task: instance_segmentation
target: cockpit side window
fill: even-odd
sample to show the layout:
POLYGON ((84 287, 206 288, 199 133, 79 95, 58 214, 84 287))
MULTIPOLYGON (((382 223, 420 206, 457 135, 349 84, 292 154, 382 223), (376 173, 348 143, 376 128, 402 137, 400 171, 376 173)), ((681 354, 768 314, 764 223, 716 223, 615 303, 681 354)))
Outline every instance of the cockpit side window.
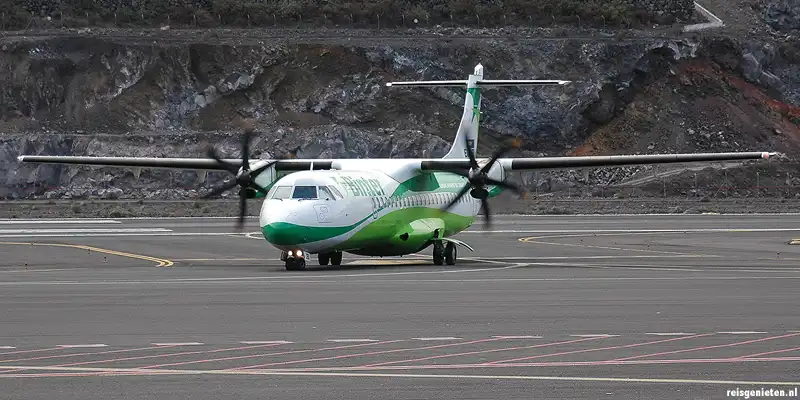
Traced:
POLYGON ((334 195, 335 195, 337 199, 341 199, 345 197, 344 196, 340 190, 335 186, 327 186, 327 188, 331 190, 334 195))
POLYGON ((339 199, 331 192, 330 187, 323 186, 320 186, 319 189, 319 195, 320 199, 327 200, 335 200, 339 199))
POLYGON ((272 199, 290 199, 292 191, 292 186, 276 186, 272 188, 272 192, 269 198, 272 199))
POLYGON ((292 197, 294 199, 317 199, 317 186, 295 186, 294 191, 292 197))

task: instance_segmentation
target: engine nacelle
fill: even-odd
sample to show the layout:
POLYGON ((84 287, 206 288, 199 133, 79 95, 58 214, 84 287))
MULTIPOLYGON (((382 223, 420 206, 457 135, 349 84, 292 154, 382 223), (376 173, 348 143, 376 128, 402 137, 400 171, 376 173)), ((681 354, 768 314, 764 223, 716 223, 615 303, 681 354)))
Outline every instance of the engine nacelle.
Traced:
MULTIPOLYGON (((254 183, 268 191, 274 183, 278 180, 278 175, 274 165, 273 165, 263 171, 254 179, 254 183)), ((251 162, 250 169, 252 171, 257 169, 268 163, 270 161, 260 160, 255 162, 251 162)), ((254 189, 248 188, 247 193, 248 198, 263 197, 265 195, 259 192, 254 189), (251 197, 250 192, 253 191, 253 196, 251 197)))

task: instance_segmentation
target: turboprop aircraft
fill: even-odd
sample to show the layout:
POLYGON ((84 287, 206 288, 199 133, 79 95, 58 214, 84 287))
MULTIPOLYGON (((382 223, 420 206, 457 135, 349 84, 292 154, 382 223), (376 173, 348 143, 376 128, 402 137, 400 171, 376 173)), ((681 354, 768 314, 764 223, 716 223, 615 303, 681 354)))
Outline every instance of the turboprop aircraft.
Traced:
POLYGON ((419 252, 432 246, 434 265, 456 265, 458 248, 474 249, 453 236, 473 225, 481 209, 488 225, 491 216, 487 200, 507 189, 519 193, 522 189, 505 178, 512 171, 740 160, 769 158, 772 153, 762 152, 515 158, 502 158, 505 153, 520 143, 498 149, 488 158, 476 159, 482 88, 507 86, 566 85, 571 81, 555 80, 483 80, 483 68, 479 63, 466 80, 389 82, 388 87, 466 87, 466 97, 461 120, 451 150, 441 158, 385 159, 315 159, 251 160, 249 153, 251 131, 244 131, 241 159, 222 159, 212 147, 208 151, 208 158, 154 158, 23 155, 18 158, 20 162, 93 165, 135 168, 176 168, 202 171, 227 170, 236 178, 203 197, 211 197, 238 186, 240 201, 239 226, 243 225, 247 198, 264 197, 258 222, 266 242, 279 249, 287 270, 304 269, 310 253, 316 255, 320 265, 341 265, 343 253, 370 256, 400 256, 419 252))

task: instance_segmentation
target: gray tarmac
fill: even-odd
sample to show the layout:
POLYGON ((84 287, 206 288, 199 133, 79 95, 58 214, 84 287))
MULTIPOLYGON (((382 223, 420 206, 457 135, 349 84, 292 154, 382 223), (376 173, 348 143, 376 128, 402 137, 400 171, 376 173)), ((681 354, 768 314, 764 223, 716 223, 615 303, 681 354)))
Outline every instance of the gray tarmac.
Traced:
POLYGON ((320 267, 312 260, 307 271, 285 272, 277 254, 257 233, 257 220, 249 220, 244 233, 234 233, 232 218, 210 218, 65 220, 0 220, 0 391, 3 399, 168 398, 206 399, 240 397, 307 399, 669 398, 730 398, 728 390, 793 390, 800 387, 800 247, 788 243, 800 234, 800 214, 771 215, 497 216, 490 231, 479 224, 457 237, 475 248, 474 254, 462 248, 457 266, 433 266, 428 253, 398 258, 377 259, 346 255, 341 267, 320 267))

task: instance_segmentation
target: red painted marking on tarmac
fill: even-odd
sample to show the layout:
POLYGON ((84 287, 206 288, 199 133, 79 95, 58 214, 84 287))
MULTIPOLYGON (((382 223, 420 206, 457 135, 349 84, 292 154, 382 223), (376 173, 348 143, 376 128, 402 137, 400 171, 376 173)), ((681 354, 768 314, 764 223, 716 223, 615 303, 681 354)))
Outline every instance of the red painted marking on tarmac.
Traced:
POLYGON ((503 363, 526 360, 548 357, 598 351, 619 349, 643 346, 647 345, 663 343, 714 335, 713 333, 708 333, 706 334, 700 334, 667 339, 623 345, 611 346, 577 350, 555 353, 551 353, 525 357, 503 360, 493 361, 486 364, 494 364, 503 363))
POLYGON ((297 360, 280 362, 233 368, 227 370, 242 370, 277 365, 283 365, 300 363, 318 361, 332 360, 355 357, 382 354, 410 351, 424 350, 449 347, 496 341, 505 339, 497 338, 491 338, 462 342, 445 344, 411 348, 405 348, 352 354, 328 357, 297 360))
POLYGON ((388 365, 409 362, 421 361, 435 359, 468 355, 483 354, 492 352, 516 350, 554 346, 562 344, 567 344, 604 338, 605 337, 594 337, 590 338, 586 338, 566 341, 545 343, 535 345, 511 347, 505 348, 484 350, 442 355, 432 356, 420 358, 394 361, 363 365, 359 366, 365 368, 388 365))
POLYGON ((27 361, 49 359, 62 358, 80 356, 98 355, 107 354, 138 351, 166 348, 163 346, 152 346, 150 347, 137 348, 129 349, 125 349, 106 351, 98 352, 76 353, 63 354, 50 356, 45 356, 25 358, 10 360, 4 360, 0 361, 0 363, 7 363, 12 362, 27 361))
POLYGON ((681 353, 685 352, 706 350, 711 349, 729 347, 752 343, 778 339, 783 338, 796 336, 800 335, 799 331, 798 333, 794 333, 751 340, 720 345, 706 346, 692 348, 686 349, 640 355, 615 359, 611 361, 620 361, 636 359, 647 357, 681 353))
POLYGON ((320 367, 272 369, 266 371, 316 372, 331 371, 369 371, 392 370, 414 370, 437 369, 466 369, 499 368, 542 367, 598 366, 608 366, 674 364, 732 363, 761 362, 800 361, 800 357, 774 357, 776 358, 750 359, 724 358, 720 359, 674 359, 652 360, 610 361, 562 361, 518 363, 491 364, 487 363, 471 364, 431 364, 395 366, 365 367, 361 366, 351 367, 320 367))
MULTIPOLYGON (((213 353, 227 351, 243 350, 256 348, 273 347, 281 344, 270 344, 266 345, 241 346, 239 347, 210 350, 171 353, 145 356, 144 356, 97 360, 57 365, 51 365, 48 367, 63 367, 83 365, 124 361, 144 359, 155 358, 161 358, 182 355, 204 354, 209 353, 213 353)), ((172 346, 159 346, 163 348, 172 346)))
POLYGON ((315 349, 296 350, 273 353, 252 354, 243 356, 237 356, 200 360, 191 361, 166 364, 154 365, 144 367, 140 367, 140 369, 180 365, 185 365, 199 363, 203 363, 219 361, 225 361, 268 356, 293 354, 311 352, 331 350, 336 350, 382 344, 388 344, 403 341, 401 340, 391 340, 393 341, 372 342, 353 345, 346 345, 323 348, 315 349))
POLYGON ((772 354, 782 353, 795 351, 800 350, 800 347, 794 347, 796 348, 792 348, 777 350, 765 352, 735 357, 735 359, 749 358, 772 354))

